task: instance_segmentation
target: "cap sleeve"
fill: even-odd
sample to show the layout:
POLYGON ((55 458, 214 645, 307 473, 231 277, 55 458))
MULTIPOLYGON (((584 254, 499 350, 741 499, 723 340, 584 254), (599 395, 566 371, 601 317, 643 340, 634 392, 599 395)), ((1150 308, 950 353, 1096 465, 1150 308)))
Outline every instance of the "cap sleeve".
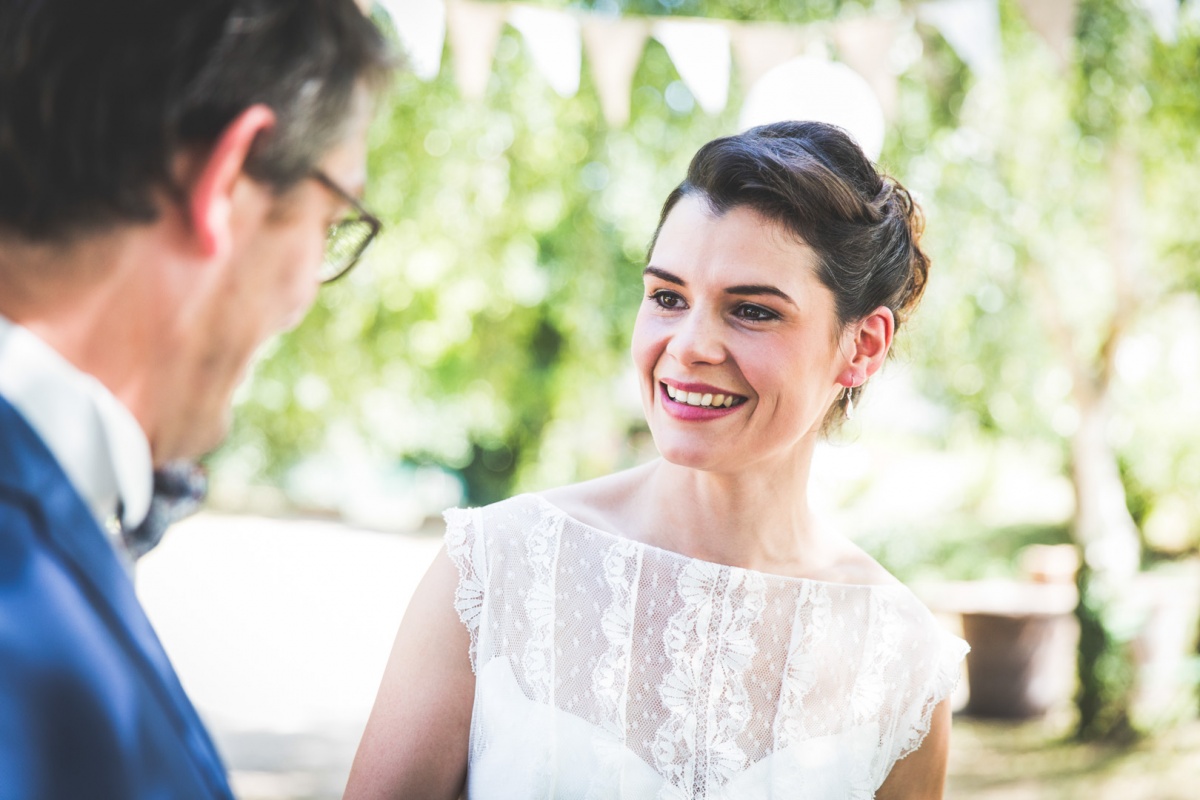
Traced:
POLYGON ((960 678, 962 661, 970 648, 965 641, 943 629, 932 617, 928 614, 925 635, 918 638, 923 641, 925 649, 933 656, 929 659, 918 659, 924 669, 915 673, 923 676, 911 684, 911 694, 901 699, 897 723, 892 740, 891 751, 883 762, 884 770, 879 780, 884 780, 896 762, 915 751, 920 747, 929 731, 934 709, 953 692, 960 678))
POLYGON ((481 531, 479 510, 453 508, 444 513, 446 528, 444 539, 447 553, 458 569, 459 579, 455 592, 455 610, 470 636, 470 660, 473 672, 477 669, 478 642, 481 619, 484 612, 488 580, 484 538, 481 531))

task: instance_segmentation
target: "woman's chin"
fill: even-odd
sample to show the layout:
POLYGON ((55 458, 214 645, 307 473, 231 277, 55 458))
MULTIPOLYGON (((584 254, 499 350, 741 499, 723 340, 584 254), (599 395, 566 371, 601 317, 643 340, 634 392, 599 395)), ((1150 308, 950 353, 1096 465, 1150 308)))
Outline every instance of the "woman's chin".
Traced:
POLYGON ((656 446, 661 457, 667 462, 677 466, 707 472, 724 471, 728 469, 728 461, 713 447, 702 446, 697 443, 673 443, 661 444, 656 441, 656 446))

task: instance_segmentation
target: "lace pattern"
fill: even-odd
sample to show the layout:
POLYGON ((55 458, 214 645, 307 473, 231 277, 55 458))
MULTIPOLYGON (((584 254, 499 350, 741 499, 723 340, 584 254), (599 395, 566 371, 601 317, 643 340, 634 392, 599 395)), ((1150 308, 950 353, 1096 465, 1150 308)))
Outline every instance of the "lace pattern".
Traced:
POLYGON ((627 684, 625 679, 629 672, 634 626, 637 581, 641 566, 641 552, 634 543, 627 540, 617 540, 609 547, 604 559, 604 575, 612 596, 601 618, 601 628, 608 646, 593 673, 593 681, 600 706, 601 722, 604 728, 618 738, 623 738, 626 726, 625 713, 627 698, 627 684))
POLYGON ((477 655, 480 625, 485 595, 485 573, 479 572, 486 564, 486 558, 482 551, 484 537, 474 535, 473 521, 478 512, 460 509, 450 509, 443 514, 446 525, 445 543, 448 554, 457 567, 460 577, 455 594, 455 610, 469 633, 470 641, 469 657, 473 672, 477 670, 477 655))
POLYGON ((929 730, 934 709, 943 700, 951 695, 957 686, 961 676, 960 665, 970 648, 965 641, 947 633, 940 636, 940 644, 934 655, 933 671, 918 704, 912 713, 912 721, 900 738, 890 760, 893 764, 918 749, 929 730))
POLYGON ((521 496, 480 510, 447 512, 446 544, 460 576, 454 604, 471 637, 471 661, 478 677, 468 778, 468 797, 474 799, 553 797, 563 800, 640 800, 653 797, 676 800, 763 800, 790 797, 803 785, 806 800, 864 800, 873 797, 896 761, 919 747, 928 731, 933 708, 952 691, 966 644, 939 629, 929 612, 902 586, 849 586, 774 576, 687 558, 584 526, 539 497, 521 496))
POLYGON ((775 749, 783 749, 803 740, 806 734, 803 713, 804 699, 818 683, 818 655, 830 623, 830 597, 825 587, 818 584, 801 585, 792 623, 791 635, 781 687, 780 708, 774 732, 775 749))
POLYGON ((526 682, 532 692, 532 699, 542 703, 550 703, 553 692, 553 680, 555 601, 555 562, 558 555, 557 540, 562 527, 562 517, 545 512, 528 533, 525 542, 527 562, 530 570, 531 579, 524 605, 531 629, 522 660, 526 682))
POLYGON ((663 640, 672 665, 659 692, 670 715, 657 732, 653 753, 660 772, 669 779, 659 798, 704 797, 746 766, 748 757, 736 741, 751 716, 744 675, 757 649, 750 630, 764 607, 762 579, 751 573, 700 561, 689 561, 678 578, 678 594, 684 605, 670 620, 663 640))
POLYGON ((608 548, 603 560, 604 578, 612 596, 599 621, 607 647, 592 673, 601 726, 608 735, 593 737, 593 745, 600 768, 585 800, 601 800, 619 795, 619 782, 627 728, 626 711, 634 626, 634 617, 641 564, 641 550, 628 540, 616 540, 608 548))

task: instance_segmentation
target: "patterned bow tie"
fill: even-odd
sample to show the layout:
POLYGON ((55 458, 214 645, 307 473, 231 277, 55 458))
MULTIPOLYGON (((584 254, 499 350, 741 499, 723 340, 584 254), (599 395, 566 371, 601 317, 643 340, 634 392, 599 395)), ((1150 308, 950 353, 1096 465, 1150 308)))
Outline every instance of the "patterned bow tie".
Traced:
POLYGON ((148 513, 142 523, 133 528, 123 528, 121 533, 126 549, 135 561, 155 547, 161 540, 167 528, 172 524, 194 513, 200 508, 207 489, 207 477, 202 468, 193 462, 177 461, 163 466, 153 473, 153 493, 148 513))

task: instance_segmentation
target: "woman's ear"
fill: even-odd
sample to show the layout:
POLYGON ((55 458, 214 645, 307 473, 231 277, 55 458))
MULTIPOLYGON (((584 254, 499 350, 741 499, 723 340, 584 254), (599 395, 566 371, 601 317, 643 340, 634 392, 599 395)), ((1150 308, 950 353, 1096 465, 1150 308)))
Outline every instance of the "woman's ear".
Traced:
POLYGON ((245 166, 252 147, 259 134, 269 131, 275 123, 275 114, 267 105, 257 104, 246 109, 227 125, 208 152, 196 166, 188 193, 188 216, 203 256, 209 258, 228 253, 232 245, 232 224, 234 217, 235 191, 239 183, 245 177, 245 166))
POLYGON ((882 367, 892 342, 895 326, 895 319, 891 310, 885 306, 879 306, 853 327, 854 335, 849 367, 860 377, 859 383, 863 382, 882 367))

